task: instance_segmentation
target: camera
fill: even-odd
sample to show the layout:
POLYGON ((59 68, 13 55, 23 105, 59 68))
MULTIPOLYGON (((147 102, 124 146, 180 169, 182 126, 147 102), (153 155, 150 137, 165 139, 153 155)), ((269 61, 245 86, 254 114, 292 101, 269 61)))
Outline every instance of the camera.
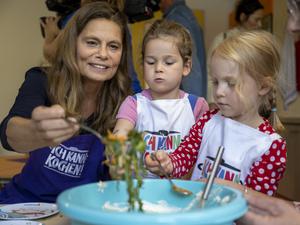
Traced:
MULTIPOLYGON (((61 17, 60 18, 57 23, 58 28, 61 29, 63 28, 64 22, 67 16, 76 11, 80 6, 80 0, 46 0, 45 3, 49 11, 51 11, 56 12, 57 16, 61 17)), ((40 25, 41 27, 41 32, 43 37, 45 37, 45 33, 44 29, 42 25, 40 25)), ((47 17, 40 17, 40 20, 44 22, 45 22, 46 18, 47 17)))
POLYGON ((159 6, 160 0, 126 0, 125 2, 125 6, 124 10, 126 15, 127 15, 129 22, 132 23, 149 19, 153 17, 153 12, 159 10, 159 6))

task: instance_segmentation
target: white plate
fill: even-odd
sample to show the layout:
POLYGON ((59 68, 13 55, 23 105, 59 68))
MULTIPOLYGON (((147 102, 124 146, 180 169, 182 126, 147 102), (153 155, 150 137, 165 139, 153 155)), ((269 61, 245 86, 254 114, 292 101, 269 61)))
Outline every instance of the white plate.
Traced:
POLYGON ((58 213, 57 205, 56 204, 46 203, 39 203, 33 202, 35 203, 28 203, 10 204, 2 206, 0 206, 0 219, 10 220, 14 219, 15 220, 38 219, 50 216, 55 214, 58 213))
POLYGON ((10 220, 8 221, 0 221, 0 225, 43 225, 42 223, 34 221, 18 220, 10 220))

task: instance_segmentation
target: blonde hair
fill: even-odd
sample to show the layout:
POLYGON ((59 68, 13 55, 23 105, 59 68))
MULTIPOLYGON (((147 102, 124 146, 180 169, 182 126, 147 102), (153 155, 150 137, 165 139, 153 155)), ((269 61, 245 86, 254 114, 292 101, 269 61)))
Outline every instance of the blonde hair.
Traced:
POLYGON ((76 55, 77 49, 77 38, 91 20, 101 18, 112 21, 118 25, 122 33, 122 54, 120 63, 115 75, 111 79, 104 82, 98 93, 96 105, 96 109, 93 115, 94 119, 92 127, 96 129, 101 133, 104 134, 109 130, 113 129, 116 121, 116 115, 120 105, 126 96, 130 94, 131 86, 131 80, 128 74, 127 67, 127 61, 128 57, 127 48, 127 23, 126 16, 121 12, 111 7, 108 3, 102 2, 96 2, 87 4, 80 8, 75 14, 62 32, 59 40, 59 44, 53 64, 47 72, 49 84, 49 96, 53 104, 59 104, 65 108, 67 115, 76 117, 81 120, 82 111, 81 107, 84 95, 82 77, 78 68, 76 55))
POLYGON ((192 55, 192 40, 189 32, 186 28, 179 24, 175 22, 166 20, 162 20, 156 20, 150 27, 147 31, 143 39, 142 45, 142 49, 141 53, 142 57, 142 61, 143 63, 145 53, 145 49, 147 44, 150 40, 161 38, 170 37, 174 38, 178 49, 184 63, 191 59, 192 55))
POLYGON ((268 32, 260 30, 252 31, 243 32, 227 38, 214 49, 212 56, 215 54, 227 60, 235 62, 239 67, 240 71, 246 71, 256 82, 259 85, 270 89, 271 90, 261 97, 259 104, 259 114, 265 117, 271 113, 270 119, 275 121, 271 121, 271 122, 275 130, 280 131, 283 127, 278 118, 276 112, 276 80, 279 74, 280 60, 279 47, 277 42, 272 34, 268 32))

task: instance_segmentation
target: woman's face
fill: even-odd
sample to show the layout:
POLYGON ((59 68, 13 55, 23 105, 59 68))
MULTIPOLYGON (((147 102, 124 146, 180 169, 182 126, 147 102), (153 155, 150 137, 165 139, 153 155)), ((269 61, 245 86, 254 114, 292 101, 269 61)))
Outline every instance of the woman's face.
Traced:
POLYGON ((105 19, 92 19, 86 26, 79 35, 77 39, 77 62, 79 70, 85 81, 101 82, 101 83, 112 78, 116 73, 121 60, 122 52, 122 33, 120 28, 115 22, 105 19))
POLYGON ((262 27, 262 19, 264 15, 263 9, 258 9, 260 10, 257 10, 246 18, 246 19, 242 24, 242 25, 246 30, 250 30, 259 29, 262 27))

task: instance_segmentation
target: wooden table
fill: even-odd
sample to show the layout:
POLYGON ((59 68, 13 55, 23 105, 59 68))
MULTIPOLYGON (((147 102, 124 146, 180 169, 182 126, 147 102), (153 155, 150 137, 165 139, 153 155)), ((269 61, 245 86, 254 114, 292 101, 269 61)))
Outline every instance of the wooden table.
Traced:
POLYGON ((64 216, 60 214, 56 214, 56 215, 48 217, 48 218, 37 220, 38 221, 42 223, 44 224, 42 225, 71 225, 71 223, 69 219, 64 216))
POLYGON ((6 183, 15 175, 21 172, 22 169, 27 159, 27 155, 23 154, 19 154, 15 155, 1 155, 0 158, 0 188, 2 184, 6 183))
MULTIPOLYGON (((1 185, 8 182, 15 175, 21 172, 22 169, 27 159, 27 156, 22 154, 18 154, 16 155, 1 155, 0 158, 0 187, 2 186, 1 185)), ((64 216, 60 214, 57 214, 43 219, 37 220, 45 225, 71 225, 71 223, 69 219, 64 216)))

